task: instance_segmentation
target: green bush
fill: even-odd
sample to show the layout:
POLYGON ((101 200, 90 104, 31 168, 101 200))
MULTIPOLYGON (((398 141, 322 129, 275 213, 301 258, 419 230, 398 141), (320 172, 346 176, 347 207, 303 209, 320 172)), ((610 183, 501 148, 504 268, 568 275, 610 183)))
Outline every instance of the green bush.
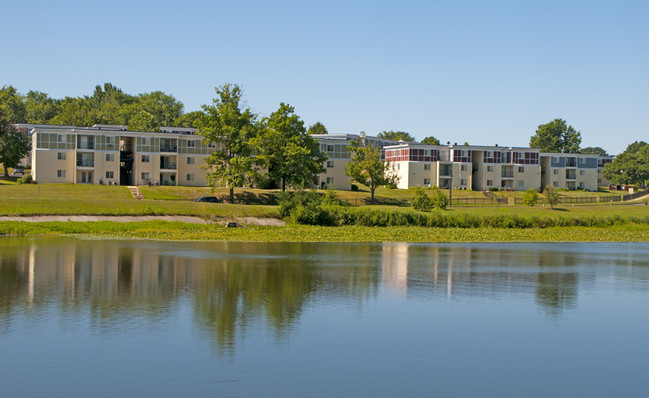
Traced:
POLYGON ((414 197, 412 203, 413 208, 417 210, 424 211, 430 211, 433 207, 433 200, 428 196, 423 188, 417 188, 415 192, 414 197))
POLYGON ((434 207, 441 210, 445 210, 450 204, 450 200, 448 196, 441 191, 437 191, 437 194, 433 201, 434 207))
POLYGON ((359 189, 359 188, 356 184, 352 184, 351 187, 351 191, 358 191, 359 189))
POLYGON ((490 186, 489 191, 494 192, 500 191, 499 190, 499 188, 495 187, 491 187, 490 186))
POLYGON ((539 196, 537 190, 530 188, 523 195, 522 199, 524 204, 528 206, 533 207, 537 203, 539 196))
POLYGON ((21 178, 17 180, 18 184, 29 184, 33 182, 33 178, 32 178, 31 174, 28 174, 21 177, 21 178))

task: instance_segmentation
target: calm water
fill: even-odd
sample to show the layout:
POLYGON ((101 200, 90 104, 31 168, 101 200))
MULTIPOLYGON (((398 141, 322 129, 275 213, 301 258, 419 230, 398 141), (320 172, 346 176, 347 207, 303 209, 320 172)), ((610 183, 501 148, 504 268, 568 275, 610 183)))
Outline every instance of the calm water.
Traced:
POLYGON ((50 239, 4 239, 0 241, 0 392, 5 397, 61 396, 66 397, 239 397, 261 396, 328 397, 358 396, 381 397, 442 396, 518 397, 576 396, 597 397, 647 397, 649 386, 649 244, 482 244, 460 245, 406 244, 300 244, 159 242, 50 239))

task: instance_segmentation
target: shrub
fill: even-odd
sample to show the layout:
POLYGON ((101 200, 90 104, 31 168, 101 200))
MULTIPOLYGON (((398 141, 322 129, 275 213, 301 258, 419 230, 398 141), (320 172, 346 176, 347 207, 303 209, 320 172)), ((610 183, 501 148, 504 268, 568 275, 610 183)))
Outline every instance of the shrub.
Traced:
POLYGON ((358 191, 359 189, 357 185, 356 184, 352 184, 351 187, 351 191, 358 191))
POLYGON ((444 210, 450 205, 450 201, 448 196, 441 191, 438 191, 436 196, 434 199, 433 203, 435 208, 442 210, 444 210))
POLYGON ((499 190, 499 188, 495 187, 491 187, 490 186, 489 191, 494 192, 500 191, 499 190))
POLYGON ((394 183, 390 183, 385 185, 385 188, 390 189, 396 189, 397 187, 398 186, 394 183))
POLYGON ((555 188, 550 186, 546 186, 544 193, 549 204, 550 204, 552 210, 554 206, 558 204, 560 199, 560 194, 554 189, 555 188))
POLYGON ((529 188, 523 195, 522 199, 524 204, 531 207, 535 205, 536 205, 539 196, 537 191, 535 189, 529 188))
POLYGON ((18 181, 19 184, 29 184, 33 182, 33 178, 32 178, 31 174, 27 174, 20 178, 18 181))
POLYGON ((417 188, 415 192, 414 197, 412 203, 413 208, 417 210, 424 211, 430 211, 433 207, 433 200, 426 194, 425 190, 421 188, 417 188))

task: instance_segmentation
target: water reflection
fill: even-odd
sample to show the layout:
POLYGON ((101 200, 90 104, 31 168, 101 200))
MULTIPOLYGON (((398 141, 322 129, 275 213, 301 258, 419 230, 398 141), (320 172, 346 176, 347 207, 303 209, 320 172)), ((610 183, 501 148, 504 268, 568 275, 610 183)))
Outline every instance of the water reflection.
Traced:
POLYGON ((122 324, 135 321, 151 324, 166 322, 187 297, 195 324, 223 352, 231 352, 237 338, 254 326, 270 331, 279 339, 288 335, 305 310, 320 303, 337 303, 362 307, 367 300, 374 301, 381 289, 403 299, 436 296, 462 300, 480 300, 485 298, 530 297, 545 313, 556 316, 576 306, 581 283, 588 287, 596 282, 598 264, 620 265, 611 272, 647 280, 647 259, 645 246, 637 255, 613 255, 604 246, 598 251, 578 254, 568 245, 498 245, 334 244, 211 243, 181 243, 44 239, 40 240, 4 239, 0 251, 0 331, 10 332, 14 316, 35 316, 53 306, 63 314, 88 312, 94 327, 104 332, 122 324))

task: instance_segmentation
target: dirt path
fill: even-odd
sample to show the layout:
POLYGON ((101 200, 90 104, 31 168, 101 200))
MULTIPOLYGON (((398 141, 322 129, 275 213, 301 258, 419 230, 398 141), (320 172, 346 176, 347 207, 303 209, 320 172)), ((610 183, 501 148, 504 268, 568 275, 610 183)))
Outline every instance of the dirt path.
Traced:
MULTIPOLYGON (((226 222, 226 220, 207 221, 199 217, 191 216, 105 216, 83 215, 71 215, 67 216, 55 215, 47 215, 43 216, 0 216, 0 221, 46 222, 53 221, 73 221, 77 222, 96 221, 134 222, 143 221, 161 220, 166 221, 177 221, 187 223, 203 224, 222 223, 226 222)), ((268 218, 242 217, 233 219, 243 225, 261 225, 282 226, 286 223, 280 219, 268 218)))

